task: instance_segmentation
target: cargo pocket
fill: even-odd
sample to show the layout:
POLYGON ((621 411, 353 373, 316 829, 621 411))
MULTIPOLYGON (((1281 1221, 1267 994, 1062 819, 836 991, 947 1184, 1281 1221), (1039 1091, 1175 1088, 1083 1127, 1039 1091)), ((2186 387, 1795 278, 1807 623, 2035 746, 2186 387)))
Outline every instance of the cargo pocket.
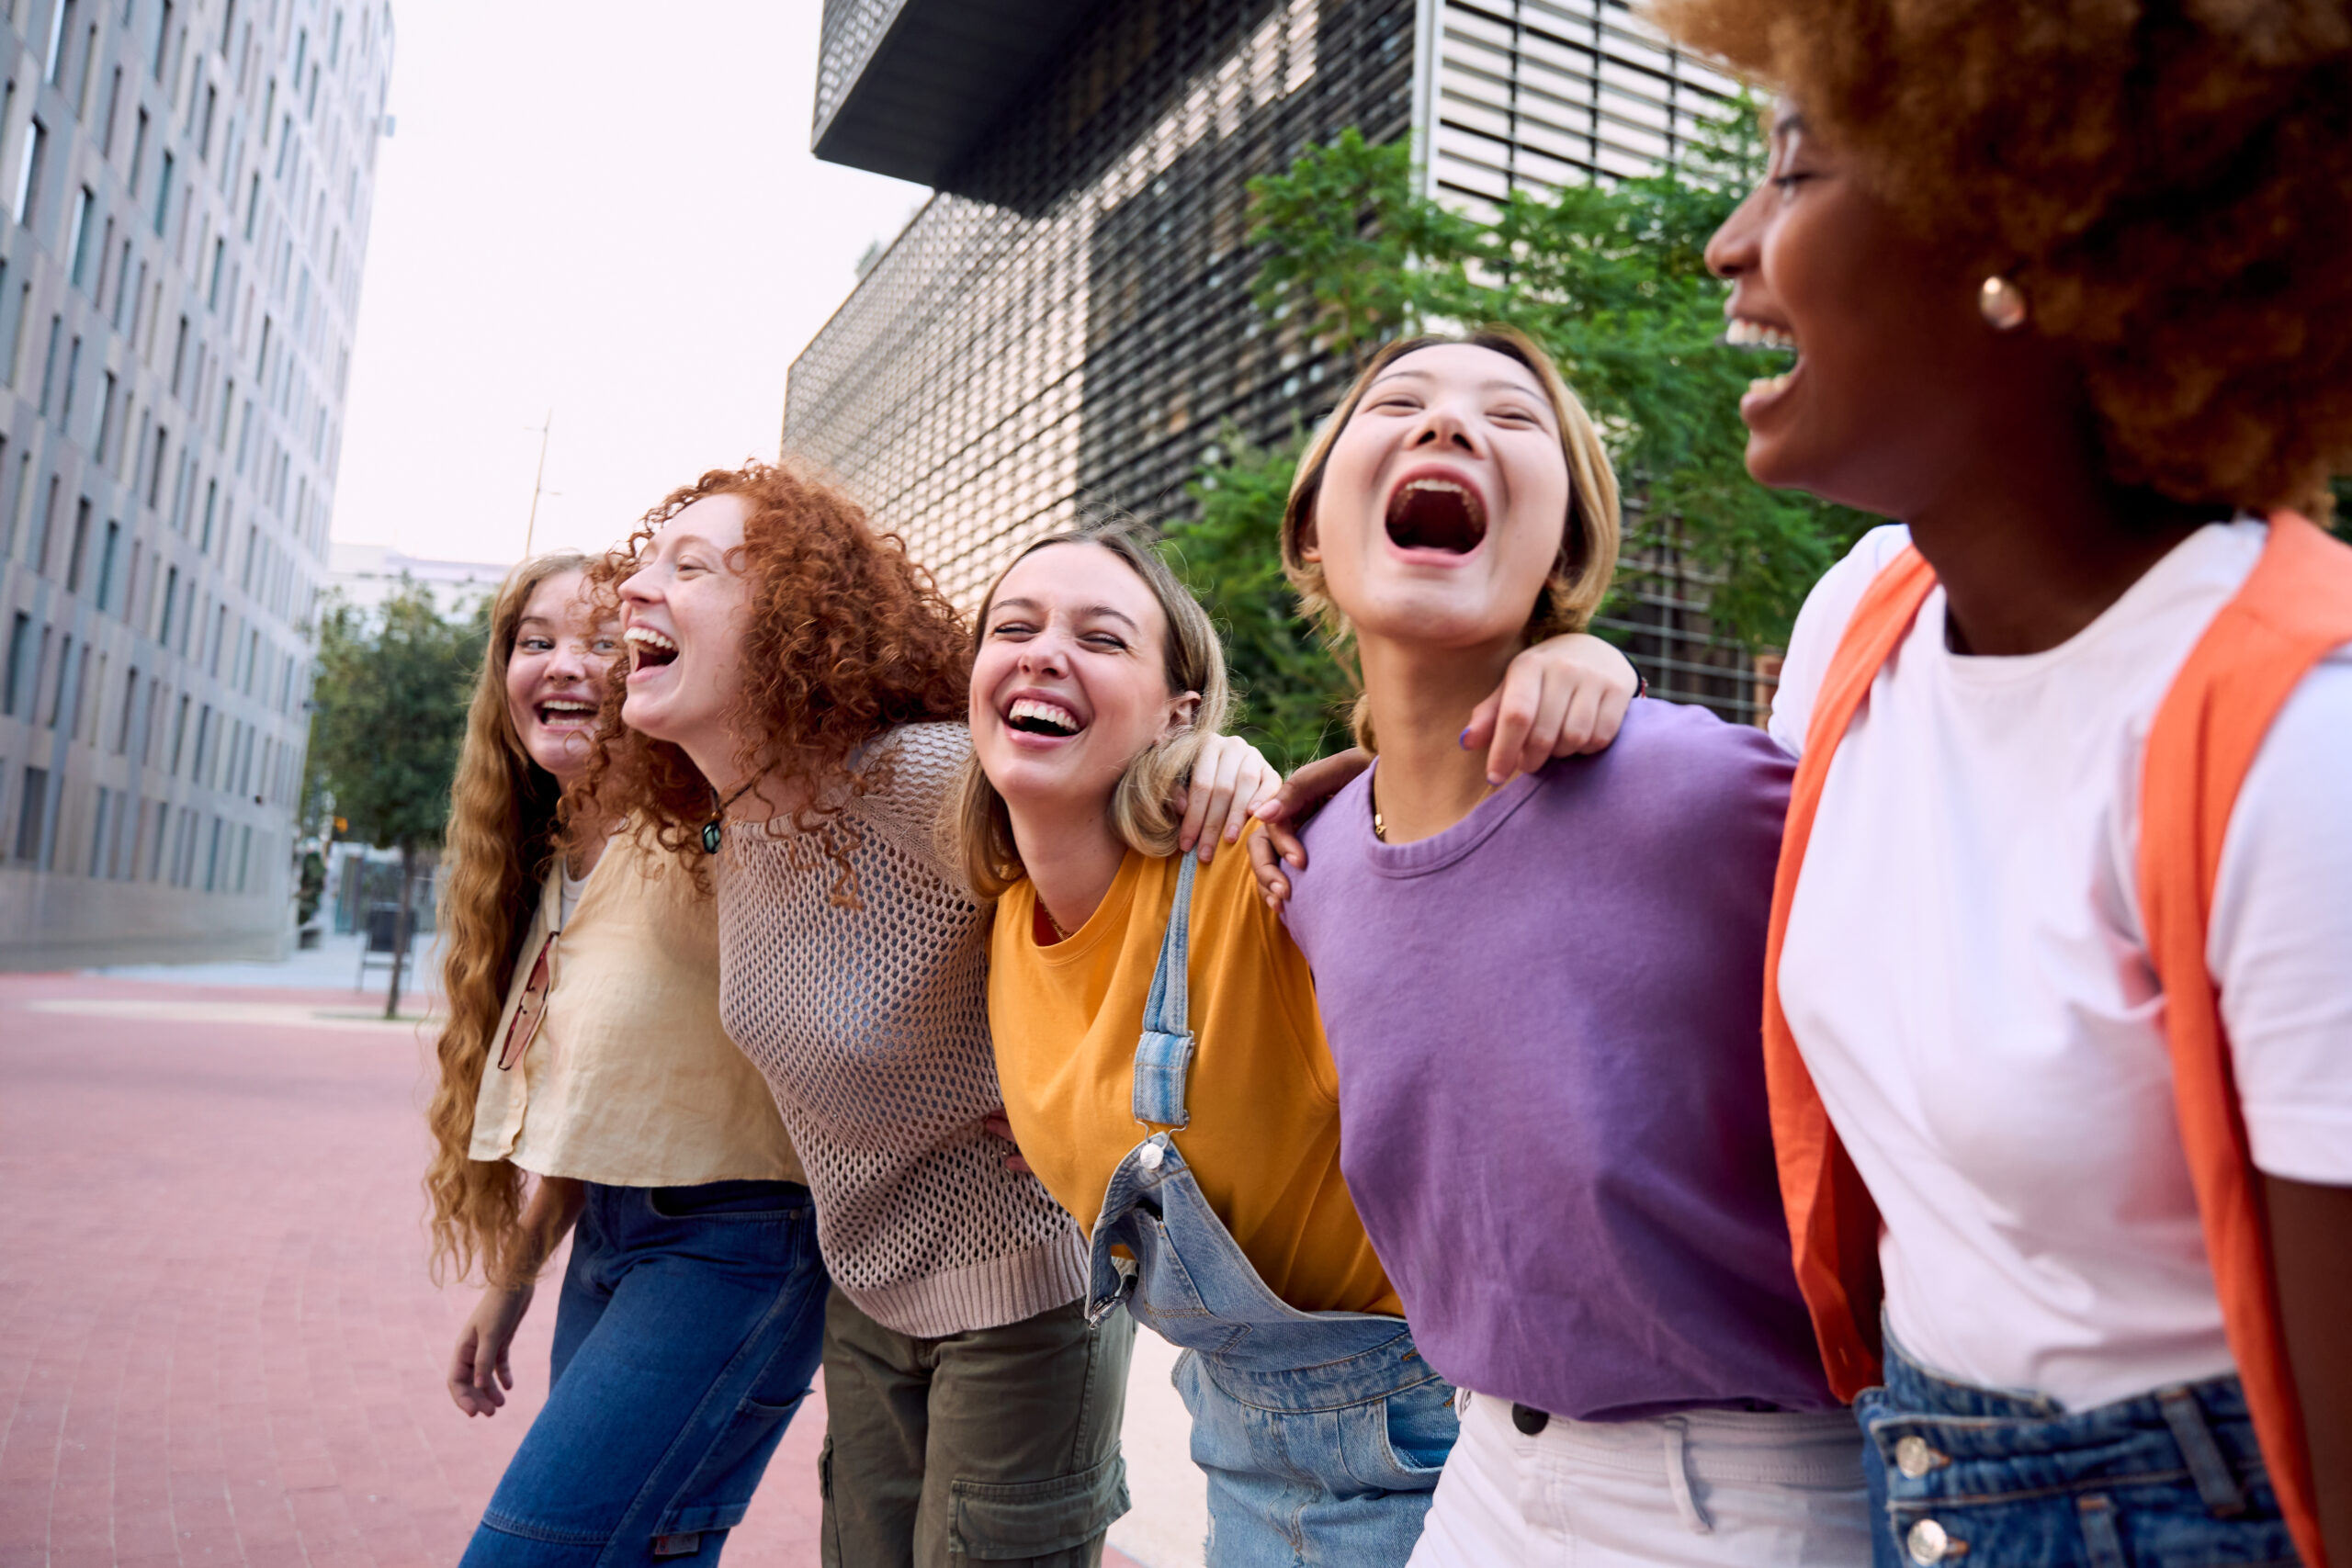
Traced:
POLYGON ((668 1535, 729 1529, 741 1522, 751 1500, 787 1423, 806 1397, 805 1392, 785 1403, 772 1404, 746 1398, 689 1477, 657 1526, 656 1534, 668 1535))
POLYGON ((950 1540, 952 1553, 980 1561, 1029 1561, 1059 1568, 1065 1555, 1071 1565, 1084 1561, 1085 1549, 1130 1507, 1122 1456, 1115 1453, 1087 1471, 1038 1482, 1001 1483, 957 1479, 951 1483, 952 1515, 950 1540))

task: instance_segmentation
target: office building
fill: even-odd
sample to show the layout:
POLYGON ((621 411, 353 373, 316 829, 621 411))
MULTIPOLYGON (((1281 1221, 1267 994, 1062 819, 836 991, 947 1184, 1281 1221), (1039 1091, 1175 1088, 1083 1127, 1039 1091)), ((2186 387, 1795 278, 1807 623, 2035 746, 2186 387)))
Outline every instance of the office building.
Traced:
POLYGON ((8 0, 0 29, 0 966, 26 970, 119 961, 275 954, 290 939, 296 806, 308 730, 310 625, 325 560, 345 386, 394 36, 384 0, 8 0))
MULTIPOLYGON (((1254 308, 1247 182, 1352 126, 1375 143, 1414 136, 1430 191, 1469 210, 1515 189, 1650 172, 1673 160, 1702 117, 1720 114, 1732 83, 1672 51, 1615 0, 1127 0, 1117 6, 1000 0, 826 0, 813 141, 820 157, 932 185, 935 191, 789 370, 784 446, 839 475, 967 604, 1019 545, 1099 502, 1158 519, 1182 514, 1183 488, 1229 424, 1260 445, 1281 442, 1329 410, 1351 368, 1254 308)), ((1754 679, 1746 655, 1708 637, 1697 582, 1665 539, 1628 558, 1630 646, 1657 689, 1751 716, 1754 679)))

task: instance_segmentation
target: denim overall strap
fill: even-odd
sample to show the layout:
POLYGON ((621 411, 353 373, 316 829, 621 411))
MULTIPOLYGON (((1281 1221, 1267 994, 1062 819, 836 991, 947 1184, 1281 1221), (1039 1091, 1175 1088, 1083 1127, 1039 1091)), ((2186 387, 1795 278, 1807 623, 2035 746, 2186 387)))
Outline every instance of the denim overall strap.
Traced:
POLYGON ((1189 926, 1197 861, 1193 854, 1179 852, 1180 865, 1168 923, 1150 990, 1134 1060, 1131 1114, 1140 1123, 1182 1129, 1189 1125, 1185 1090, 1194 1039, 1188 1027, 1189 926))

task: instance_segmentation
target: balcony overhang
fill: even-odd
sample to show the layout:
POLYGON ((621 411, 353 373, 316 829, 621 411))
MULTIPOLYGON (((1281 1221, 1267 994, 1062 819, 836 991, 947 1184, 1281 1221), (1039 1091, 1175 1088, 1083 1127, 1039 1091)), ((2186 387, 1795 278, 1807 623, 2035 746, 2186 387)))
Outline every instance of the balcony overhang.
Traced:
POLYGON ((1030 87, 1102 0, 902 0, 831 115, 815 129, 811 147, 820 159, 938 187, 1024 89, 1030 87))

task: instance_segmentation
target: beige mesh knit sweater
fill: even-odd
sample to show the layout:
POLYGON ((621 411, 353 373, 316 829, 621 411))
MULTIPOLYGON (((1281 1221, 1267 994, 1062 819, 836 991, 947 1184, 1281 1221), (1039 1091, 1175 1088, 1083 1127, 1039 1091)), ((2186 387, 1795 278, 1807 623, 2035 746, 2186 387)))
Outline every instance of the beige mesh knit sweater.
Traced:
POLYGON ((970 744, 963 724, 904 726, 885 739, 892 777, 815 833, 796 832, 788 821, 727 825, 718 874, 722 1016, 728 1031, 768 1080, 816 1200, 820 1249, 836 1285, 879 1324, 913 1337, 933 1337, 1012 1323, 1076 1300, 1084 1288, 1083 1245, 1076 1226, 1034 1177, 1003 1169, 1006 1145, 984 1133, 980 1119, 1001 1104, 989 1026, 982 917, 961 875, 933 847, 933 822, 970 744), (849 855, 862 908, 839 908, 830 897, 840 871, 821 841, 827 832, 859 840, 849 855))

